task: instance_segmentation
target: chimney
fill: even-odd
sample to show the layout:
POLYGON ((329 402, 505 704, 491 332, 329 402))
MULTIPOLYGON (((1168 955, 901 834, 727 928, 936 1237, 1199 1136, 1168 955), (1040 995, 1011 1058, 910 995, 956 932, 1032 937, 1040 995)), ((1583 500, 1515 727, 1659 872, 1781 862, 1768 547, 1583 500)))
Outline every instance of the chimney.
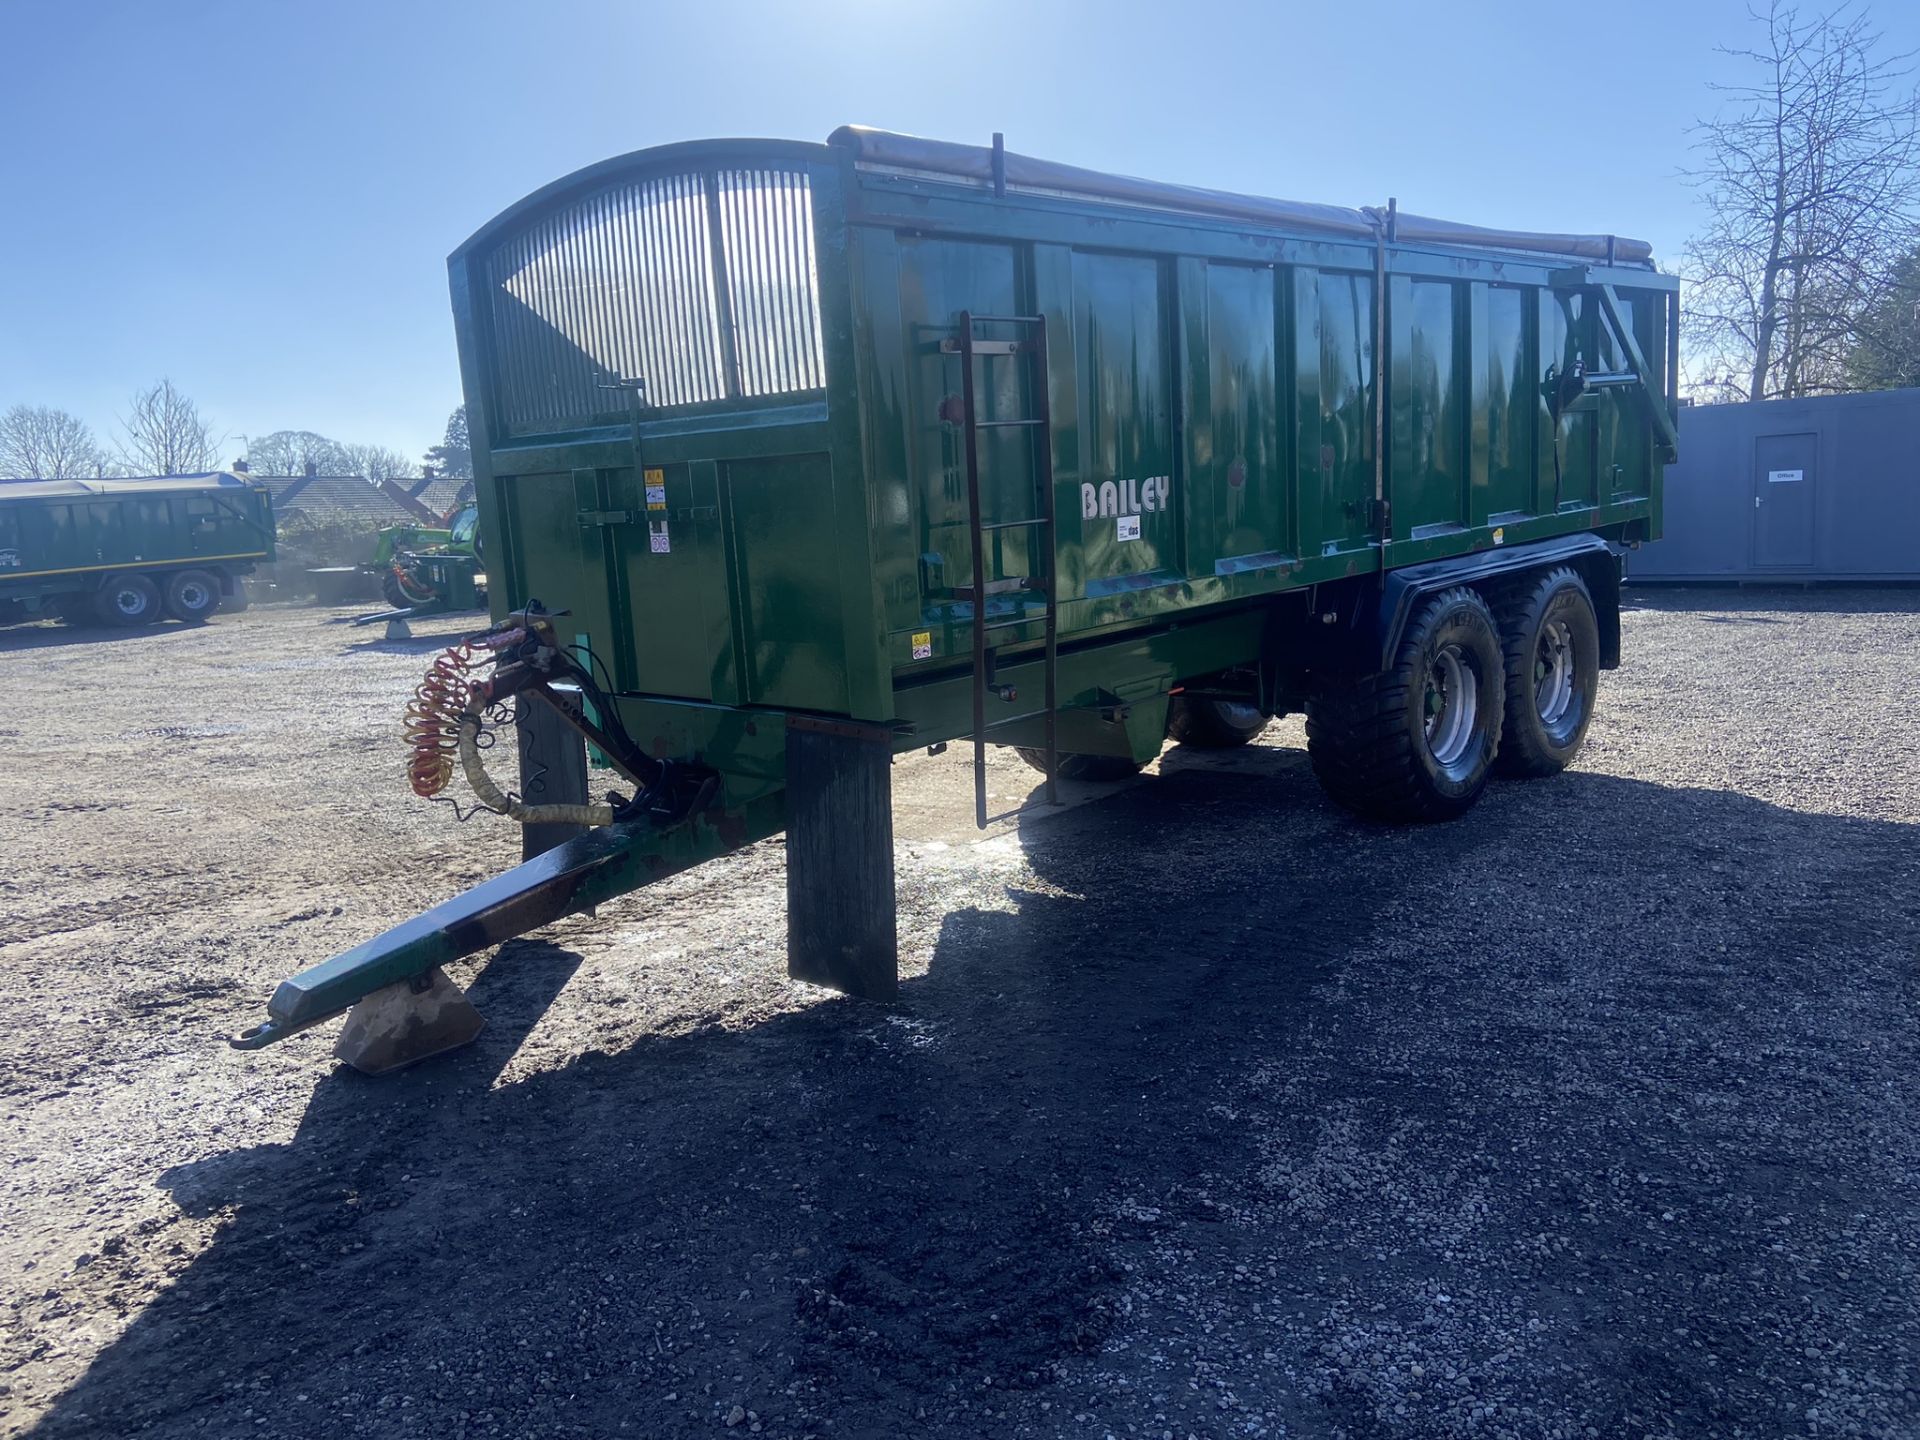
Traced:
POLYGON ((430 481, 434 478, 434 470, 432 466, 423 464, 421 468, 422 476, 425 480, 430 481))
POLYGON ((249 474, 249 463, 244 457, 235 461, 232 468, 235 473, 244 474, 249 474))
POLYGON ((313 460, 308 460, 305 464, 304 471, 305 476, 309 479, 315 478, 318 473, 317 463, 313 460))

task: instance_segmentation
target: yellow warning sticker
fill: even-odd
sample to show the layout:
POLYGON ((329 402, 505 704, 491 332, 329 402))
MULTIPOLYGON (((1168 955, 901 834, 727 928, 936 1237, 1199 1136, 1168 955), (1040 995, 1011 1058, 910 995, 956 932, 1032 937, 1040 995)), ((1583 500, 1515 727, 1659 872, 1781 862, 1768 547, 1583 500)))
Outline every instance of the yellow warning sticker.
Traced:
POLYGON ((911 659, 918 660, 932 658, 932 641, 931 632, 914 632, 911 636, 911 659))
POLYGON ((671 554, 670 526, 666 512, 667 508, 663 469, 649 467, 643 471, 649 527, 649 552, 656 554, 671 554))
POLYGON ((1499 527, 1492 530, 1492 540, 1495 545, 1499 545, 1504 543, 1504 527, 1499 527))

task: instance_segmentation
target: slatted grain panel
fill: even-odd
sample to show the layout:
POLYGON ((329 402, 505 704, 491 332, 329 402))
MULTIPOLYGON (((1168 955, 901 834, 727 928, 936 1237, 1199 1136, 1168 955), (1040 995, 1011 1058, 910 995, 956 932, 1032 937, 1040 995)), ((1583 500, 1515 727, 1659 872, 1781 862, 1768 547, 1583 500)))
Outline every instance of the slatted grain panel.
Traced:
POLYGON ((663 409, 821 389, 825 376, 808 176, 798 169, 765 166, 617 182, 545 215, 501 243, 485 262, 492 307, 496 394, 509 433, 554 431, 624 409, 625 400, 610 388, 617 381, 644 379, 647 406, 663 409))

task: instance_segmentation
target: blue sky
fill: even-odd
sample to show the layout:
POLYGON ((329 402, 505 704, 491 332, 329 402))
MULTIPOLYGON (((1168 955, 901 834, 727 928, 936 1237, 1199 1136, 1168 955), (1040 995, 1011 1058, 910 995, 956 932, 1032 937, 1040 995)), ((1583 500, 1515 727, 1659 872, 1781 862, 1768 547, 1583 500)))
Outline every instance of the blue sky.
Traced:
MULTIPOLYGON (((20 401, 69 408, 108 434, 133 389, 168 375, 233 437, 295 427, 420 453, 459 398, 443 258, 476 227, 529 190, 602 157, 667 141, 725 134, 820 139, 843 121, 984 142, 998 128, 1017 151, 1157 178, 1349 205, 1398 197, 1404 208, 1485 224, 1610 231, 1644 237, 1671 264, 1695 222, 1685 131, 1716 103, 1707 83, 1732 72, 1714 46, 1744 39, 1744 0, 1616 0, 1604 7, 1482 3, 1114 4, 820 0, 805 4, 648 4, 595 0, 442 3, 0 0, 0 409, 20 401)), ((1880 5, 1874 11, 1894 50, 1920 45, 1920 7, 1880 5)))

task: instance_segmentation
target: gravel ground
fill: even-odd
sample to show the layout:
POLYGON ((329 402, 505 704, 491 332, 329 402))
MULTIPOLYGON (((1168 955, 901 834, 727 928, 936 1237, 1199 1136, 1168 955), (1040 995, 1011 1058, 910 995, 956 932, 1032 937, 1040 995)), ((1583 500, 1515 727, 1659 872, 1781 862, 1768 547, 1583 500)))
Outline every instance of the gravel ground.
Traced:
MULTIPOLYGON (((1915 1092, 1920 780, 1911 740, 1920 593, 1690 591, 1638 597, 1582 763, 1553 781, 1501 784, 1463 821, 1414 831, 1367 827, 1331 809, 1309 778, 1297 718, 1225 758, 1171 752, 1138 783, 1075 793, 1072 809, 976 836, 961 754, 896 768, 904 995, 887 1011, 784 979, 782 848, 766 843, 456 968, 492 1025, 472 1048, 378 1082, 333 1067, 328 1029, 246 1057, 219 1038, 256 1020, 274 981, 511 862, 515 836, 406 794, 395 716, 435 641, 388 645, 304 611, 262 611, 124 638, 33 626, 0 633, 10 703, 0 736, 0 1436, 1042 1436, 1551 1437, 1920 1435, 1920 1195, 1915 1092)), ((1032 776, 1008 759, 993 774, 1002 803, 1023 798, 1032 776)))

